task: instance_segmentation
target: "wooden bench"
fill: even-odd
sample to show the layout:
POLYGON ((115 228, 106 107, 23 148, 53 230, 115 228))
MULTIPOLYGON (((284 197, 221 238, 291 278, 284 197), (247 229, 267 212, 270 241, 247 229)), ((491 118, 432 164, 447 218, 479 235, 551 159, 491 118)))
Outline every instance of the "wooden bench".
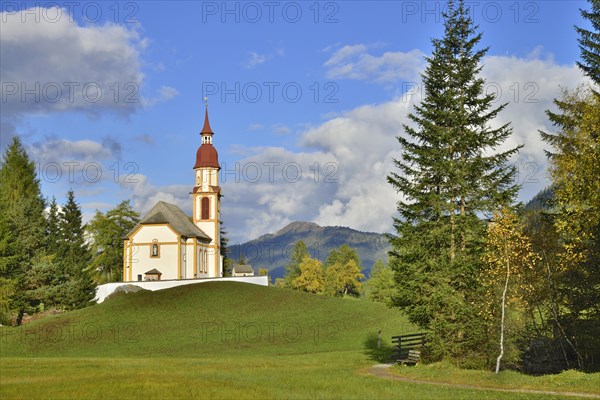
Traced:
POLYGON ((420 361, 421 351, 425 343, 425 333, 417 333, 415 334, 411 334, 395 336, 392 337, 392 343, 396 345, 394 354, 393 355, 396 361, 400 364, 415 365, 420 361))
POLYGON ((397 361, 401 364, 411 365, 415 365, 420 361, 421 351, 419 350, 410 349, 409 351, 406 359, 399 360, 397 361))

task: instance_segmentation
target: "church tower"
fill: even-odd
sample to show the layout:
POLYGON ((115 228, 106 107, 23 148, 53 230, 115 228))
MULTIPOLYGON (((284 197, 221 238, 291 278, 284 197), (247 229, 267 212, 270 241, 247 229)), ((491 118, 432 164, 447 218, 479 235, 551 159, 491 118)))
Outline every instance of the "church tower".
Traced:
POLYGON ((220 253, 220 206, 221 190, 218 181, 218 173, 220 169, 217 151, 213 145, 213 132, 209 123, 208 108, 208 103, 206 103, 204 125, 200 133, 201 139, 201 144, 197 151, 195 164, 193 168, 195 172, 195 185, 192 192, 193 206, 193 223, 213 239, 209 244, 209 249, 205 255, 207 263, 214 270, 209 272, 209 276, 222 276, 223 271, 222 260, 220 253))

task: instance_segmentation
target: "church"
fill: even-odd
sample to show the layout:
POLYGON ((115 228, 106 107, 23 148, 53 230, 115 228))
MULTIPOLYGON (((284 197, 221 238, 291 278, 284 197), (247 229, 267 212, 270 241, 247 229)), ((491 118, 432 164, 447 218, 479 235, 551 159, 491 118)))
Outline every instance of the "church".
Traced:
POLYGON ((208 105, 206 105, 204 123, 200 133, 201 143, 197 151, 194 167, 195 183, 192 192, 192 216, 190 217, 176 205, 159 201, 124 238, 123 282, 165 280, 178 280, 223 277, 223 258, 220 250, 220 209, 221 189, 218 182, 218 173, 220 169, 217 150, 213 145, 213 135, 208 116, 208 105))

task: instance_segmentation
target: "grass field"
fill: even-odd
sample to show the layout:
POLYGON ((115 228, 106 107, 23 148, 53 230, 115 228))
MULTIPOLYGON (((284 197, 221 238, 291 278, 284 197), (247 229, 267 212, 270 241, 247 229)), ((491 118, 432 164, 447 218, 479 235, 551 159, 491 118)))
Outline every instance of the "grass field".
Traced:
MULTIPOLYGON (((443 399, 474 398, 481 399, 548 398, 530 393, 508 393, 397 381, 364 374, 366 369, 382 361, 390 346, 390 336, 416 331, 397 310, 391 310, 382 305, 365 301, 324 297, 270 287, 217 282, 179 287, 165 291, 122 294, 99 305, 37 321, 20 328, 1 327, 0 398, 17 398, 221 398, 438 398, 443 399), (377 332, 382 329, 382 350, 377 351, 377 332)), ((424 380, 459 382, 463 378, 471 384, 481 383, 490 387, 542 387, 546 390, 593 392, 600 382, 600 374, 589 375, 569 373, 553 381, 507 372, 500 381, 484 372, 458 370, 442 365, 395 368, 391 372, 424 380)))

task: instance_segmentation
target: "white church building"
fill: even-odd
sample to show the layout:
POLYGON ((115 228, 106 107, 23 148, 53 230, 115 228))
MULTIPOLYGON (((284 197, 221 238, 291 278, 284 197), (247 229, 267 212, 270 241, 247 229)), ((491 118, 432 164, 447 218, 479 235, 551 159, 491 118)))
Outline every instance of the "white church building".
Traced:
POLYGON ((178 280, 223 277, 223 258, 220 253, 220 207, 221 189, 218 182, 218 173, 220 169, 217 150, 213 145, 213 133, 209 122, 208 109, 206 106, 204 124, 201 133, 201 144, 198 148, 194 167, 195 185, 191 193, 192 201, 192 217, 188 216, 177 205, 159 201, 124 238, 123 282, 166 280, 178 280))

